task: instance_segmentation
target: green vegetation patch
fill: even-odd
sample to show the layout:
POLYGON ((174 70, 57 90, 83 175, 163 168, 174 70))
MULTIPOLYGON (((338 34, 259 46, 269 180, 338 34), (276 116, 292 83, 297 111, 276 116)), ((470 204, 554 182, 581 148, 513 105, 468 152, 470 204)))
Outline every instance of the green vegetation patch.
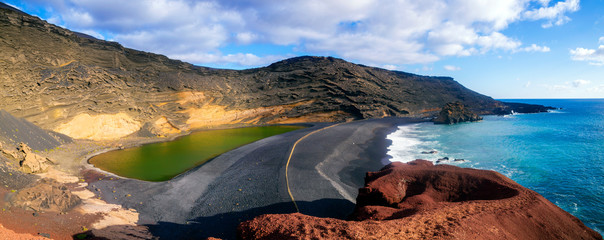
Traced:
POLYGON ((166 181, 196 166, 200 165, 221 154, 249 143, 272 136, 303 128, 302 126, 266 126, 262 127, 257 127, 215 130, 202 131, 168 142, 149 144, 134 148, 108 152, 96 156, 90 159, 89 162, 100 169, 125 177, 138 179, 148 181, 166 181))

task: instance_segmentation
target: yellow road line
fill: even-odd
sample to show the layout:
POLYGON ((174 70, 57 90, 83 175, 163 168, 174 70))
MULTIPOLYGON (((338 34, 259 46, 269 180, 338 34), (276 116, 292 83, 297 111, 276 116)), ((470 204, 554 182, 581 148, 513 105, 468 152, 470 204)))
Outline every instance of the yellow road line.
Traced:
POLYGON ((293 146, 287 160, 285 172, 286 180, 287 190, 292 202, 293 202, 297 212, 300 212, 297 204, 291 192, 289 183, 288 174, 288 169, 290 161, 293 155, 295 149, 298 143, 309 136, 320 131, 324 130, 343 124, 344 122, 336 124, 330 126, 319 129, 316 130, 307 134, 296 141, 293 146))

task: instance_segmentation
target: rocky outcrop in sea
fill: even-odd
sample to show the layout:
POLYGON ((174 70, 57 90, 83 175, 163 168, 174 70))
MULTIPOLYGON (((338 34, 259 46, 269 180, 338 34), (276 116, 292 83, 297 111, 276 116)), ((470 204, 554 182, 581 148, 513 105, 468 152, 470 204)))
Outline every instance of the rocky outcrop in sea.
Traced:
POLYGON ((464 122, 469 122, 482 120, 483 118, 479 116, 466 107, 462 102, 456 102, 452 103, 447 103, 442 109, 437 117, 432 121, 436 124, 452 124, 464 122))

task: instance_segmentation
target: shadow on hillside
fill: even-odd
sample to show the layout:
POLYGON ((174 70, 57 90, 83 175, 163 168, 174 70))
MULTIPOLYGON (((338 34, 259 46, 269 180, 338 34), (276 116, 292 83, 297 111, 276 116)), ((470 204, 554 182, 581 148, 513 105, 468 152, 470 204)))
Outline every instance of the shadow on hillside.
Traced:
MULTIPOLYGON (((264 214, 284 214, 296 212, 294 206, 291 202, 286 202, 237 212, 230 212, 207 217, 200 217, 189 220, 188 224, 180 224, 169 222, 162 222, 152 225, 147 225, 149 232, 155 237, 162 239, 203 239, 209 237, 215 237, 225 239, 237 239, 236 231, 237 227, 240 222, 250 220, 257 216, 264 214)), ((353 210, 355 205, 351 201, 340 199, 323 199, 315 201, 307 202, 301 201, 297 202, 298 206, 303 214, 320 217, 327 217, 341 219, 345 219, 353 210)), ((96 237, 93 233, 89 231, 84 239, 105 239, 96 237)), ((115 227, 110 227, 102 231, 115 231, 115 227)), ((77 238, 78 234, 76 234, 73 239, 83 239, 77 238)))

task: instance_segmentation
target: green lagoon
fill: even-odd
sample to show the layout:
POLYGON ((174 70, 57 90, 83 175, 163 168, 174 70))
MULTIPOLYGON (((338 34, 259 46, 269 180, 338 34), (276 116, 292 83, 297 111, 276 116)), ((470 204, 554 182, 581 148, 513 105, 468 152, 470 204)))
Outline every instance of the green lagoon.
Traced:
POLYGON ((132 178, 148 181, 166 181, 194 167, 202 164, 223 153, 252 142, 272 136, 303 128, 302 126, 291 126, 272 126, 226 129, 201 131, 167 142, 149 144, 138 147, 108 152, 93 157, 88 161, 96 167, 123 177, 132 178))

